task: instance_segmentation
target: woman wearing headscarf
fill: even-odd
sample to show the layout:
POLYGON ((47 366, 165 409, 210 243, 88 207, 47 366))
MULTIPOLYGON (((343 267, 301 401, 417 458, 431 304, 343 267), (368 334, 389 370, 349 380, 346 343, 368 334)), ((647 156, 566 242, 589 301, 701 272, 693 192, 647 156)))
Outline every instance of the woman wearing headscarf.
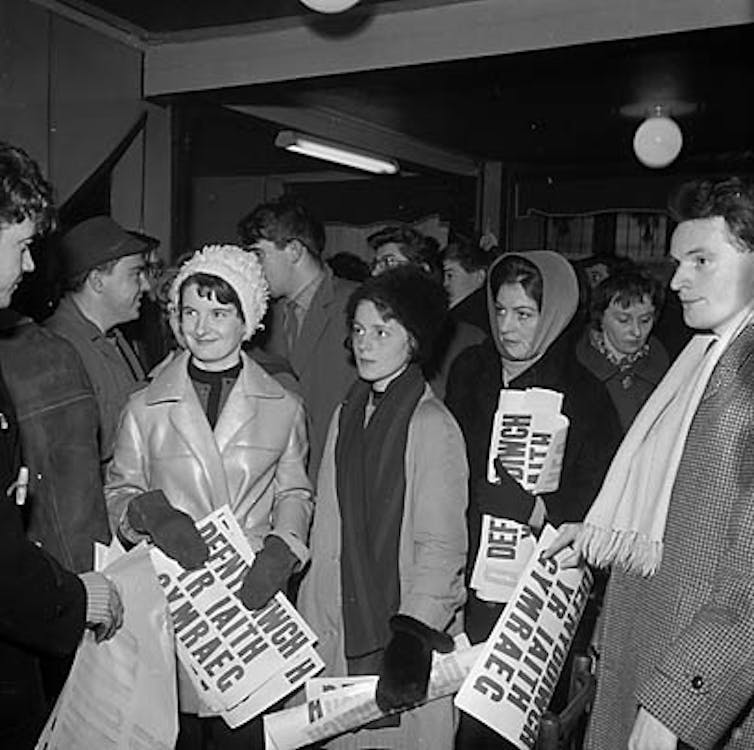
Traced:
POLYGON ((317 504, 311 535, 311 567, 303 580, 297 607, 319 636, 318 648, 329 676, 379 674, 376 701, 385 713, 411 709, 334 740, 328 747, 415 748, 452 749, 455 726, 452 696, 424 704, 433 650, 451 651, 452 635, 459 632, 464 595, 463 573, 466 551, 467 468, 462 436, 453 417, 427 384, 420 368, 443 324, 447 305, 444 289, 421 270, 401 265, 368 280, 352 294, 347 310, 351 343, 359 377, 333 416, 318 479, 317 504))
MULTIPOLYGON (((579 304, 576 273, 566 259, 551 251, 503 255, 490 267, 487 289, 493 340, 467 350, 459 357, 450 372, 446 401, 457 420, 465 437, 470 471, 468 524, 470 550, 467 573, 471 573, 478 548, 482 516, 488 514, 526 524, 539 531, 546 520, 557 527, 562 522, 583 518, 597 492, 621 433, 618 419, 604 386, 575 360, 569 326, 579 304), (524 489, 502 469, 500 485, 487 482, 486 471, 492 426, 501 388, 524 389, 531 387, 551 389, 564 395, 562 410, 570 422, 558 491, 535 496, 524 489)), ((466 610, 466 630, 473 644, 486 640, 504 605, 480 600, 470 590, 466 610)), ((468 716, 462 717, 462 747, 501 747, 502 739, 468 716)))

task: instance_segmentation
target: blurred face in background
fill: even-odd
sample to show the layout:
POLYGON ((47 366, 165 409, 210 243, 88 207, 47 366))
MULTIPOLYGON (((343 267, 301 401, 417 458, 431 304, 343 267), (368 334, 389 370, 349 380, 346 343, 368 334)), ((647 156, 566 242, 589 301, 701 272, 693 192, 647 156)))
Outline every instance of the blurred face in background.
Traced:
POLYGON ((650 297, 645 295, 641 301, 633 301, 626 307, 614 297, 605 310, 601 322, 601 327, 608 345, 617 353, 622 356, 631 355, 639 351, 646 343, 653 327, 655 318, 655 309, 650 297))
POLYGON ((519 283, 504 283, 499 287, 495 300, 496 320, 498 333, 501 344, 508 358, 515 360, 526 360, 531 354, 540 318, 540 312, 536 301, 527 294, 523 286, 519 283))
POLYGON ((373 261, 371 273, 375 276, 390 268, 400 265, 408 264, 410 262, 397 243, 390 242, 380 246, 377 250, 373 261))
POLYGON ((458 261, 454 260, 445 260, 443 263, 443 284, 448 295, 450 308, 452 307, 481 287, 485 279, 485 270, 466 271, 458 261))

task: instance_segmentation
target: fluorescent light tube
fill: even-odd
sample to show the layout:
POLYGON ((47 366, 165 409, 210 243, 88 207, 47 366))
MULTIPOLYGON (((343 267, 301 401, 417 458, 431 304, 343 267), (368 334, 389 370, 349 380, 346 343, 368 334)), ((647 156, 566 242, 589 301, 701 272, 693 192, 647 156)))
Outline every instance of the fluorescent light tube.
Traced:
POLYGON ((278 133, 274 145, 293 152, 378 174, 396 174, 400 167, 396 161, 380 157, 369 153, 303 134, 286 130, 278 133))

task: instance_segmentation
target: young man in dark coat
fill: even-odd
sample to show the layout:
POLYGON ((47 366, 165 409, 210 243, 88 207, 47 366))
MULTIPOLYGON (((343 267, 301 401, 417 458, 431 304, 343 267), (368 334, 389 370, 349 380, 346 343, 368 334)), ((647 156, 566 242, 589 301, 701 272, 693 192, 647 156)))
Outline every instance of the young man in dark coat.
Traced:
MULTIPOLYGON (((44 654, 62 655, 75 650, 86 625, 93 627, 99 638, 112 636, 122 622, 122 607, 116 587, 101 574, 92 572, 76 575, 65 570, 40 547, 28 540, 24 533, 21 514, 28 478, 22 470, 18 423, 8 390, 0 372, 0 665, 0 747, 21 750, 33 747, 45 721, 48 708, 45 703, 38 658, 44 654)), ((0 308, 6 308, 24 273, 34 270, 30 247, 35 235, 49 226, 53 216, 50 187, 43 179, 36 164, 22 150, 0 142, 0 308)))

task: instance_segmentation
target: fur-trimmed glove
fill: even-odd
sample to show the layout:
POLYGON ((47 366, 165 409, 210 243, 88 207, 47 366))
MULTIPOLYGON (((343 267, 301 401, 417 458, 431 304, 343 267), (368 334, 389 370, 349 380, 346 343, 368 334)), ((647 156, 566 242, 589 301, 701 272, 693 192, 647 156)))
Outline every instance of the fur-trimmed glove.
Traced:
POLYGON ((494 465, 500 480, 500 484, 492 484, 487 481, 486 477, 479 479, 474 489, 474 499, 481 513, 510 519, 526 525, 531 516, 536 500, 536 496, 524 489, 505 469, 499 459, 495 459, 494 465))
POLYGON ((144 493, 132 499, 128 505, 127 514, 127 522, 135 532, 148 535, 154 544, 167 555, 175 560, 185 569, 190 570, 200 567, 209 559, 209 549, 197 530, 193 520, 188 514, 172 506, 161 489, 144 493))
POLYGON ((447 634, 436 630, 409 616, 399 614, 390 618, 390 625, 393 635, 384 653, 376 693, 376 702, 380 709, 385 713, 395 710, 410 708, 423 702, 426 698, 432 659, 432 651, 436 650, 441 653, 450 653, 454 647, 453 639, 447 634))
POLYGON ((265 606, 268 602, 277 592, 285 587, 299 559, 291 551, 287 544, 280 537, 271 534, 266 537, 261 551, 256 555, 251 567, 247 573, 239 593, 239 597, 247 609, 254 610, 265 606))

